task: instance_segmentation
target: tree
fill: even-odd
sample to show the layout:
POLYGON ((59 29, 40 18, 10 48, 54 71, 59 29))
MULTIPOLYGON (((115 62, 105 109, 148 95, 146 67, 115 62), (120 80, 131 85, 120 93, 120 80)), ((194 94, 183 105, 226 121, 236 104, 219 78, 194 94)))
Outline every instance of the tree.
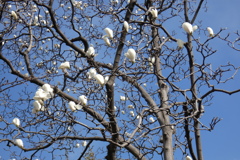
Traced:
POLYGON ((158 1, 152 0, 139 1, 113 0, 76 1, 52 0, 34 0, 32 1, 1 1, 1 41, 0 45, 1 73, 2 77, 0 86, 1 98, 1 144, 10 157, 19 157, 27 159, 40 158, 63 159, 86 158, 84 159, 103 158, 110 160, 131 158, 144 160, 145 159, 161 158, 165 160, 173 160, 176 153, 180 153, 183 158, 189 155, 195 160, 203 160, 201 130, 211 131, 221 119, 214 117, 209 125, 203 124, 200 119, 204 114, 204 106, 209 106, 214 93, 219 92, 229 94, 238 93, 240 89, 230 91, 222 89, 222 85, 233 79, 239 68, 230 63, 213 68, 208 59, 217 52, 210 46, 213 41, 222 40, 233 49, 238 50, 234 44, 239 40, 232 42, 228 35, 222 37, 219 33, 224 33, 224 29, 216 30, 214 34, 212 29, 205 27, 204 21, 198 20, 200 10, 207 9, 207 2, 202 0, 198 2, 185 0, 181 1, 169 0, 158 1), (170 27, 166 24, 175 25, 170 27))

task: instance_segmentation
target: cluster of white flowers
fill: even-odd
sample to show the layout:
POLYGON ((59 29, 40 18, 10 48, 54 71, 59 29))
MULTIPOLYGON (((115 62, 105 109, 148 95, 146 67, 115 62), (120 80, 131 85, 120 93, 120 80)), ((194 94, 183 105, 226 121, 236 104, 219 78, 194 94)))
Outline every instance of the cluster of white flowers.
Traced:
POLYGON ((87 71, 88 79, 90 79, 94 78, 94 77, 97 73, 95 69, 93 68, 92 68, 88 70, 90 71, 88 73, 87 71))
POLYGON ((106 84, 109 79, 109 76, 107 76, 103 77, 101 74, 97 74, 96 70, 93 68, 89 69, 89 72, 87 72, 88 78, 89 79, 95 79, 96 83, 101 85, 102 86, 106 84))
POLYGON ((36 101, 33 103, 34 109, 33 107, 32 113, 34 113, 34 114, 40 111, 44 111, 45 110, 44 105, 44 101, 45 101, 53 97, 54 96, 53 89, 49 84, 45 84, 37 90, 34 97, 32 98, 36 101))
MULTIPOLYGON (((184 22, 182 25, 182 27, 187 33, 191 35, 194 31, 198 29, 198 26, 194 25, 196 26, 191 26, 193 25, 188 22, 184 22)), ((207 30, 209 34, 209 37, 213 37, 214 35, 213 29, 211 27, 207 27, 207 30)))
MULTIPOLYGON (((193 26, 188 22, 184 22, 182 25, 182 27, 185 31, 187 33, 191 35, 192 35, 194 31, 198 29, 198 26, 197 25, 193 26)), ((180 39, 177 39, 178 50, 182 49, 184 47, 184 43, 186 43, 180 39)), ((211 27, 207 27, 207 30, 209 34, 209 37, 213 37, 214 35, 213 29, 211 27)))
POLYGON ((129 100, 128 99, 128 98, 124 96, 120 96, 120 100, 123 101, 129 100))
POLYGON ((106 45, 110 47, 111 45, 111 43, 107 36, 108 35, 105 35, 102 37, 106 44, 106 45))
POLYGON ((113 30, 112 30, 109 28, 105 28, 104 31, 105 31, 107 35, 105 35, 111 39, 113 39, 113 30))
POLYGON ((188 34, 192 35, 195 30, 199 28, 196 26, 191 26, 193 25, 188 22, 184 22, 182 25, 182 27, 188 34))
POLYGON ((62 69, 63 72, 66 72, 66 69, 70 69, 70 64, 67 60, 66 62, 60 64, 60 67, 59 65, 58 69, 62 69))
MULTIPOLYGON (((101 85, 101 86, 105 85, 109 78, 108 76, 104 77, 100 74, 97 74, 96 70, 93 68, 89 69, 89 72, 87 72, 88 79, 95 79, 95 81, 96 83, 101 85)), ((72 111, 74 111, 82 109, 83 106, 87 105, 87 100, 88 100, 86 96, 85 95, 81 95, 80 97, 79 95, 80 104, 76 104, 75 102, 71 101, 67 104, 69 104, 69 109, 72 111)))
POLYGON ((74 1, 73 5, 77 8, 82 10, 83 9, 82 6, 82 1, 74 1))
POLYGON ((131 111, 129 112, 132 117, 134 117, 135 113, 134 115, 134 111, 131 111))
POLYGON ((78 104, 74 103, 76 102, 70 101, 69 103, 69 107, 71 111, 81 110, 82 108, 82 106, 78 104))
POLYGON ((149 64, 150 67, 154 65, 152 64, 155 64, 155 57, 150 57, 148 58, 149 64))
POLYGON ((79 95, 79 99, 80 103, 78 104, 77 104, 73 101, 71 101, 68 103, 69 107, 70 110, 74 112, 78 111, 76 110, 81 110, 83 106, 87 105, 87 97, 85 95, 81 95, 80 97, 79 95))
MULTIPOLYGON (((129 111, 129 113, 133 118, 135 116, 134 111, 130 110, 132 111, 129 111)), ((128 105, 128 107, 127 105, 128 109, 134 109, 134 106, 132 105, 128 105)), ((137 119, 139 118, 138 116, 137 119)))
POLYGON ((111 45, 109 38, 112 39, 113 39, 113 31, 109 28, 105 28, 104 30, 106 33, 107 34, 102 37, 106 44, 106 45, 110 47, 111 45))

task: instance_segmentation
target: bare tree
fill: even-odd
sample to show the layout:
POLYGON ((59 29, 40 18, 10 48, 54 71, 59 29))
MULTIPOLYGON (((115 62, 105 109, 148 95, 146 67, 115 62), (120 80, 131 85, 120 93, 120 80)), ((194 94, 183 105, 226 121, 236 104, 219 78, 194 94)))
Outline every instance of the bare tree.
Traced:
POLYGON ((0 140, 2 148, 11 158, 20 157, 24 159, 84 159, 104 158, 109 160, 120 159, 156 159, 173 160, 176 152, 181 153, 183 158, 190 156, 194 160, 203 160, 203 155, 201 141, 201 130, 211 131, 221 119, 214 116, 209 125, 203 124, 200 117, 204 115, 204 106, 210 106, 214 92, 222 92, 228 94, 238 93, 240 89, 228 91, 217 86, 226 83, 235 76, 239 68, 230 63, 222 65, 214 69, 208 59, 218 51, 211 47, 211 40, 222 40, 235 50, 239 50, 236 45, 238 40, 232 42, 228 35, 224 37, 220 36, 224 29, 214 30, 205 27, 204 20, 198 19, 199 10, 207 10, 207 2, 203 0, 196 1, 186 0, 85 0, 81 1, 73 0, 47 0, 17 1, 3 0, 1 4, 0 18, 1 22, 0 39, 1 80, 0 84, 1 118, 0 140), (182 40, 178 37, 182 34, 182 40))

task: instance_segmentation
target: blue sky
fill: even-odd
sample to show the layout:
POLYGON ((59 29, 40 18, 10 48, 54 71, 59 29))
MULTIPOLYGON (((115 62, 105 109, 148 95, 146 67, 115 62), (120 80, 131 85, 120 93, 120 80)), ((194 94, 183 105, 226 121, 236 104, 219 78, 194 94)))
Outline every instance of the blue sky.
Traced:
MULTIPOLYGON (((204 130, 202 133, 203 149, 205 160, 240 160, 239 147, 240 139, 239 135, 240 135, 239 121, 240 109, 239 101, 240 93, 235 94, 231 96, 221 93, 214 94, 213 104, 209 107, 204 108, 206 111, 202 119, 206 120, 206 122, 210 122, 212 117, 219 117, 224 119, 216 126, 214 130, 210 132, 204 130)), ((210 0, 208 3, 208 13, 202 12, 200 18, 203 18, 204 24, 210 26, 215 30, 217 30, 223 27, 227 27, 227 29, 230 33, 240 29, 239 9, 240 1, 236 0, 227 1, 223 0, 210 0)), ((215 44, 217 49, 219 50, 220 55, 217 55, 216 59, 213 59, 214 61, 225 62, 229 60, 239 66, 240 62, 240 53, 232 50, 229 50, 228 47, 215 44)), ((224 87, 227 89, 234 90, 240 88, 240 77, 238 74, 232 82, 224 87)))

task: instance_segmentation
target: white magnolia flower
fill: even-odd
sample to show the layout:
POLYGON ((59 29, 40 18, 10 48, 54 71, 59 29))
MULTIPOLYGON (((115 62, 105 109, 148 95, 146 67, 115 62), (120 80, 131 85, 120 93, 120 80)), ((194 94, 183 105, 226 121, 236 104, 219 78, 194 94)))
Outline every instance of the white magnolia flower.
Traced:
POLYGON ((106 84, 108 82, 109 78, 109 76, 106 76, 104 79, 104 84, 106 84))
POLYGON ((44 84, 42 87, 43 90, 48 93, 52 95, 53 97, 53 88, 50 88, 52 87, 48 84, 44 84))
POLYGON ((38 16, 35 16, 34 18, 33 25, 38 25, 38 16))
POLYGON ((144 83, 143 86, 146 87, 147 85, 148 84, 144 83))
POLYGON ((189 155, 188 157, 187 155, 186 160, 192 160, 192 159, 189 155))
POLYGON ((90 79, 94 78, 97 73, 96 74, 96 69, 95 68, 91 68, 87 74, 88 74, 88 79, 90 79))
POLYGON ((102 37, 106 44, 106 45, 110 47, 111 45, 110 41, 107 36, 108 35, 105 35, 102 37))
POLYGON ((49 99, 50 98, 52 98, 54 94, 53 92, 53 88, 50 88, 52 87, 48 84, 45 84, 37 90, 34 97, 33 98, 33 99, 41 101, 45 101, 49 99))
POLYGON ((128 50, 125 54, 126 57, 129 58, 132 63, 135 63, 136 55, 136 53, 134 49, 131 48, 129 49, 128 50))
POLYGON ((149 57, 148 59, 150 67, 151 66, 154 64, 155 64, 155 57, 149 57))
POLYGON ((78 104, 76 104, 75 107, 77 110, 81 110, 82 108, 82 106, 78 104))
POLYGON ((129 25, 127 21, 124 21, 124 28, 127 33, 129 30, 129 25))
POLYGON ((34 109, 36 112, 40 111, 42 106, 39 101, 38 102, 37 100, 33 102, 34 109))
POLYGON ((70 69, 70 64, 67 60, 66 62, 60 64, 59 68, 57 69, 70 69))
POLYGON ((76 110, 75 106, 76 106, 75 102, 71 101, 67 104, 69 104, 69 108, 71 111, 75 111, 76 110))
POLYGON ((60 48, 60 44, 54 44, 55 49, 56 48, 60 48))
POLYGON ((150 117, 149 120, 152 124, 154 121, 155 121, 153 117, 150 117))
POLYGON ((155 57, 152 57, 151 60, 151 61, 154 65, 155 61, 155 57))
POLYGON ((96 81, 96 83, 100 84, 102 87, 105 83, 104 77, 100 74, 96 74, 94 77, 96 81))
POLYGON ((128 99, 124 96, 120 96, 120 100, 122 101, 126 101, 128 99))
POLYGON ((41 88, 39 88, 36 92, 34 97, 33 98, 34 100, 45 101, 50 98, 51 98, 51 95, 45 91, 41 88))
POLYGON ((83 141, 82 144, 82 146, 86 147, 85 146, 87 145, 87 141, 83 141))
POLYGON ((15 19, 13 20, 18 20, 18 17, 15 11, 11 11, 11 16, 15 19))
POLYGON ((213 29, 211 27, 207 27, 207 29, 209 33, 209 37, 213 37, 214 35, 213 29))
POLYGON ((181 50, 184 46, 184 41, 180 40, 182 39, 177 39, 178 50, 181 50))
POLYGON ((45 109, 43 105, 37 100, 35 101, 34 101, 33 105, 34 107, 32 111, 33 114, 35 114, 40 111, 44 111, 45 109))
POLYGON ((24 146, 23 141, 20 139, 15 139, 15 143, 18 147, 23 148, 24 146))
POLYGON ((131 111, 129 112, 132 117, 134 117, 134 111, 131 111))
POLYGON ((80 95, 82 96, 79 96, 80 101, 82 105, 87 105, 87 97, 84 95, 80 95))
POLYGON ((19 118, 14 118, 12 121, 15 126, 18 127, 20 126, 20 122, 19 118))
POLYGON ((78 143, 76 143, 76 148, 79 148, 80 146, 80 144, 78 143))
POLYGON ((123 114, 125 114, 125 111, 123 110, 120 112, 123 114))
POLYGON ((184 22, 182 25, 182 27, 187 33, 191 35, 193 33, 193 29, 192 25, 188 22, 184 22))
POLYGON ((93 46, 90 46, 87 51, 86 54, 88 57, 94 57, 95 55, 95 50, 93 46))
POLYGON ((193 28, 193 32, 199 28, 197 27, 199 26, 195 25, 191 28, 193 28))
POLYGON ((105 28, 104 30, 106 33, 108 37, 112 39, 113 37, 113 31, 109 28, 105 28))
POLYGON ((158 12, 157 9, 153 8, 155 9, 151 9, 151 11, 150 11, 152 15, 152 16, 155 20, 158 16, 158 12))

